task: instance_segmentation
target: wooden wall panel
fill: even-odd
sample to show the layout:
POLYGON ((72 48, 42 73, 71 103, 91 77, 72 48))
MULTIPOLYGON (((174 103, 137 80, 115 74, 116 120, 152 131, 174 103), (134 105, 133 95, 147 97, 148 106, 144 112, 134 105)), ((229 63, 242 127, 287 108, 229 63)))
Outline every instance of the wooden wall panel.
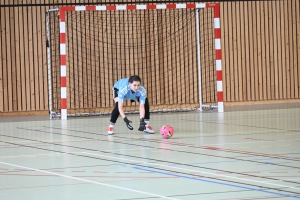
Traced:
POLYGON ((256 99, 261 100, 263 100, 263 89, 262 70, 262 48, 263 44, 262 41, 264 26, 264 21, 262 17, 261 7, 262 9, 263 7, 263 2, 255 2, 256 6, 255 4, 256 15, 257 17, 256 19, 257 29, 256 29, 257 43, 256 51, 257 55, 257 65, 256 69, 257 69, 255 74, 258 74, 257 79, 256 79, 258 91, 257 94, 256 99))
POLYGON ((268 31, 265 31, 265 40, 266 56, 264 68, 265 74, 264 81, 265 79, 265 85, 266 89, 264 93, 265 93, 266 97, 265 99, 271 98, 270 84, 271 82, 270 73, 271 63, 273 63, 273 58, 271 53, 270 52, 271 47, 273 44, 273 42, 271 41, 273 38, 273 34, 269 34, 269 32, 274 33, 273 29, 271 17, 272 15, 271 2, 264 2, 265 14, 265 27, 268 27, 268 31))
POLYGON ((297 64, 296 62, 295 66, 298 71, 298 73, 295 73, 295 77, 296 76, 298 81, 297 82, 295 85, 296 94, 297 94, 295 98, 300 98, 300 11, 299 13, 300 7, 300 3, 299 1, 295 1, 295 9, 296 23, 296 27, 294 27, 296 30, 296 36, 295 40, 296 40, 294 44, 295 46, 294 50, 295 49, 297 60, 297 64))
POLYGON ((299 99, 299 16, 299 1, 295 0, 281 0, 277 1, 252 1, 235 3, 231 2, 221 4, 222 17, 221 21, 223 52, 223 56, 224 78, 224 92, 225 104, 230 102, 235 103, 257 101, 265 101, 299 99), (234 85, 238 83, 238 88, 234 85), (246 86, 242 85, 246 82, 246 86))
MULTIPOLYGON (((221 32, 222 52, 224 103, 234 103, 258 101, 270 101, 300 99, 300 6, 298 0, 276 0, 272 1, 221 2, 221 32)), ((97 0, 21 0, 9 1, 1 0, 0 4, 7 6, 10 2, 11 7, 0 7, 1 22, 0 27, 1 34, 0 43, 0 113, 39 111, 47 111, 49 106, 48 99, 48 82, 45 13, 49 9, 57 6, 44 6, 40 4, 71 3, 78 3, 83 2, 88 3, 97 2, 97 0), (30 4, 25 7, 12 7, 16 4, 30 4)), ((125 53, 128 58, 125 63, 141 63, 144 67, 149 63, 156 66, 164 64, 171 66, 175 65, 176 69, 163 69, 171 78, 175 73, 174 82, 181 81, 184 74, 179 63, 185 63, 187 59, 194 59, 188 51, 182 54, 177 50, 183 47, 189 36, 178 37, 179 44, 177 45, 168 40, 170 46, 154 46, 148 45, 149 58, 134 60, 132 56, 133 50, 125 53), (160 59, 153 60, 153 54, 160 59), (167 56, 167 60, 162 59, 167 56)), ((98 102, 100 90, 94 86, 85 91, 81 90, 69 99, 82 107, 89 107, 95 105, 110 106, 110 99, 104 99, 98 102), (88 96, 92 90, 99 90, 84 102, 78 102, 76 95, 88 96)), ((82 80, 68 80, 71 85, 76 81, 92 82, 92 80, 108 79, 112 81, 117 78, 112 71, 104 74, 99 68, 98 72, 102 76, 80 77, 82 80)), ((97 48, 102 48, 117 58, 123 59, 120 50, 112 49, 109 43, 104 47, 91 46, 90 52, 97 51, 97 48)), ((150 87, 150 94, 157 94, 151 97, 151 101, 156 101, 157 97, 166 95, 163 91, 156 93, 154 89, 160 82, 157 78, 154 85, 152 78, 147 83, 150 87)), ((78 52, 80 63, 86 62, 94 66, 100 63, 105 63, 109 60, 102 61, 98 60, 89 61, 89 55, 82 59, 83 52, 78 52)), ((208 83, 204 89, 205 93, 204 98, 215 98, 211 92, 215 86, 208 83)), ((191 76, 189 85, 194 85, 188 92, 193 95, 197 89, 195 85, 196 73, 191 76)), ((177 102, 190 101, 185 97, 181 97, 175 94, 171 94, 170 98, 177 102)), ((77 44, 84 45, 93 43, 89 38, 78 39, 77 44)), ((205 52, 200 58, 204 60, 213 55, 205 52)), ((111 38, 111 40, 123 40, 129 42, 128 33, 126 38, 111 38)), ((151 73, 143 67, 138 73, 151 73)), ((166 87, 173 90, 173 85, 171 81, 166 87)), ((213 38, 211 30, 207 30, 208 37, 213 38)), ((108 69, 112 69, 115 63, 109 63, 108 69)), ((180 83, 179 90, 184 90, 183 82, 180 83)), ((107 37, 107 33, 103 32, 97 35, 107 37)), ((151 39, 158 39, 165 36, 158 35, 151 39)), ((139 42, 144 43, 150 42, 145 38, 139 42)), ((56 83, 56 90, 59 90, 59 79, 56 83)), ((57 99, 54 103, 59 105, 61 100, 57 99)), ((154 16, 150 16, 149 20, 155 20, 154 16)), ((208 41, 207 46, 215 45, 208 41)), ((107 22, 110 16, 104 16, 107 22)), ((213 73, 206 68, 208 74, 213 73)), ((160 76, 159 72, 153 77, 160 76)), ((126 72, 120 74, 128 76, 126 72)), ((72 50, 76 50, 76 44, 72 50)), ((143 57, 147 57, 143 51, 143 57)), ((191 30, 190 35, 195 31, 191 30)), ((133 73, 132 68, 129 74, 133 73)), ((70 71, 70 76, 74 72, 70 71)), ((118 17, 126 17, 122 15, 118 17)))
POLYGON ((5 28, 5 15, 6 17, 5 9, 1 7, 0 8, 0 16, 1 24, 0 28, 1 32, 0 45, 1 52, 0 50, 0 66, 1 64, 0 73, 0 112, 4 112, 5 110, 4 99, 6 98, 6 94, 4 91, 4 87, 5 83, 4 82, 6 74, 5 75, 4 71, 7 67, 6 62, 6 51, 5 28))
POLYGON ((16 88, 17 84, 16 73, 16 41, 15 39, 16 35, 16 31, 15 31, 17 23, 15 23, 16 17, 15 19, 14 8, 11 8, 9 12, 10 22, 9 20, 10 34, 10 58, 12 59, 9 59, 11 65, 11 69, 9 70, 8 77, 10 78, 9 82, 9 86, 10 94, 9 99, 11 103, 11 104, 10 108, 13 110, 17 110, 17 95, 16 88))
POLYGON ((22 110, 22 91, 21 84, 22 86, 21 77, 21 53, 22 49, 23 49, 20 44, 21 36, 20 26, 21 28, 23 23, 22 17, 20 17, 21 9, 22 8, 14 8, 15 22, 16 20, 15 33, 16 51, 16 62, 15 66, 16 70, 16 103, 17 105, 16 109, 18 110, 22 110))
POLYGON ((7 80, 5 81, 6 87, 5 86, 7 98, 5 98, 6 100, 6 109, 9 110, 13 110, 13 106, 12 85, 12 68, 14 67, 12 64, 12 60, 14 57, 12 50, 15 47, 12 47, 12 40, 14 40, 10 37, 14 36, 10 34, 14 32, 14 31, 12 27, 10 27, 14 25, 12 17, 12 8, 8 8, 10 9, 6 9, 6 16, 8 17, 8 21, 7 19, 5 25, 6 31, 6 43, 7 53, 6 62, 9 67, 6 70, 5 79, 7 80))
POLYGON ((270 86, 269 84, 270 98, 273 99, 278 99, 279 97, 278 90, 274 90, 280 86, 278 84, 279 80, 277 70, 278 66, 281 66, 280 59, 279 55, 280 56, 282 54, 277 55, 281 43, 279 42, 282 41, 277 39, 281 37, 280 34, 280 12, 278 12, 279 4, 277 1, 278 5, 277 4, 273 2, 269 2, 269 6, 271 6, 267 8, 270 10, 270 21, 269 26, 270 24, 269 34, 272 35, 272 39, 270 41, 270 59, 271 59, 269 76, 270 78, 270 86))
MULTIPOLYGON (((237 51, 236 52, 237 57, 236 62, 238 67, 239 65, 237 76, 235 77, 238 77, 238 83, 237 81, 238 87, 238 91, 242 91, 243 89, 243 73, 242 56, 243 50, 242 52, 241 46, 242 42, 238 42, 236 46, 237 51)), ((240 4, 241 3, 235 3, 236 11, 236 37, 243 41, 242 39, 241 26, 241 22, 243 18, 241 17, 240 4)), ((242 101, 243 99, 243 92, 239 92, 238 97, 238 101, 242 101)))
POLYGON ((296 3, 291 1, 288 4, 288 9, 290 10, 289 14, 289 20, 293 21, 292 22, 292 26, 289 26, 289 31, 290 35, 289 40, 289 51, 291 54, 291 79, 292 81, 291 86, 292 84, 291 91, 291 96, 292 98, 296 98, 297 94, 296 92, 296 88, 298 88, 297 77, 297 57, 296 52, 297 54, 297 49, 295 48, 295 44, 297 44, 296 33, 296 13, 295 9, 296 3))

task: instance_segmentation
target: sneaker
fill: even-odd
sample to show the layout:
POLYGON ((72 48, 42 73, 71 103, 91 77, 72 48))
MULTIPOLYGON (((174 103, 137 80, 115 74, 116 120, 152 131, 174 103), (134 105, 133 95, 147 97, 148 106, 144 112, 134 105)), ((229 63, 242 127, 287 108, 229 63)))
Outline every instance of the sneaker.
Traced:
POLYGON ((109 127, 108 130, 107 134, 109 135, 113 135, 114 134, 113 131, 113 127, 109 127))
POLYGON ((144 131, 145 133, 154 134, 154 131, 151 126, 146 126, 146 129, 144 131))

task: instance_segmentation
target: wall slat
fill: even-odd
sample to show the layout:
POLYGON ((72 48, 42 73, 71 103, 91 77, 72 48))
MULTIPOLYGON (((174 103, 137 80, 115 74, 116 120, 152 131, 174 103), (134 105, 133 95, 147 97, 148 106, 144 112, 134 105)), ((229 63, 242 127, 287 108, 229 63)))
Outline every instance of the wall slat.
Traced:
POLYGON ((22 18, 19 18, 21 8, 14 8, 15 20, 15 41, 16 49, 15 53, 16 57, 16 61, 15 65, 16 71, 16 104, 17 104, 14 110, 22 110, 22 102, 21 93, 22 95, 21 87, 22 83, 21 82, 21 54, 20 37, 21 39, 20 30, 20 26, 22 23, 22 18))
POLYGON ((281 98, 280 87, 278 91, 278 87, 282 86, 282 80, 280 75, 278 75, 278 69, 281 65, 281 55, 280 51, 277 50, 281 48, 281 41, 276 38, 281 38, 281 34, 280 19, 281 19, 279 10, 280 6, 280 2, 278 1, 276 2, 271 2, 273 5, 272 11, 273 11, 272 19, 273 19, 272 23, 274 32, 273 35, 273 39, 271 42, 271 46, 273 46, 273 48, 271 49, 273 57, 274 59, 272 64, 271 62, 271 85, 270 89, 271 93, 271 98, 273 99, 277 99, 281 98))
POLYGON ((28 32, 29 30, 28 39, 28 51, 29 53, 27 58, 29 61, 28 69, 27 74, 29 88, 28 92, 28 102, 29 110, 36 110, 34 84, 35 71, 34 68, 34 40, 33 33, 34 35, 33 29, 33 25, 34 21, 33 16, 32 16, 35 10, 32 6, 28 7, 28 16, 27 14, 28 20, 28 32))
POLYGON ((295 85, 294 78, 294 67, 295 63, 294 62, 293 43, 293 27, 295 26, 293 18, 292 19, 293 15, 292 3, 290 0, 288 3, 287 1, 287 6, 286 10, 288 13, 288 23, 289 21, 288 30, 288 47, 290 47, 286 50, 288 50, 289 59, 288 57, 289 63, 290 72, 289 70, 290 83, 290 94, 289 99, 294 99, 295 97, 295 92, 293 86, 295 85))
POLYGON ((288 8, 287 10, 288 5, 288 1, 283 1, 283 7, 284 9, 282 10, 283 14, 284 24, 284 46, 285 52, 283 52, 284 54, 284 62, 283 66, 285 71, 285 77, 282 77, 287 81, 284 81, 283 89, 284 88, 286 88, 284 93, 285 93, 285 97, 286 99, 290 99, 291 92, 290 94, 291 88, 290 70, 290 66, 289 43, 289 26, 290 26, 288 18, 288 8))
POLYGON ((263 88, 266 83, 265 83, 263 75, 264 75, 264 71, 265 67, 266 67, 264 63, 265 57, 265 42, 264 25, 265 27, 264 18, 264 11, 263 2, 257 2, 256 5, 257 21, 257 40, 258 38, 257 44, 258 52, 257 50, 258 56, 257 54, 258 66, 258 76, 259 96, 259 100, 264 100, 264 94, 265 92, 263 88))
POLYGON ((20 65, 18 66, 20 70, 19 69, 20 73, 20 96, 18 96, 18 100, 20 101, 20 108, 17 110, 22 111, 26 111, 26 85, 27 85, 25 81, 25 71, 26 67, 25 62, 25 52, 26 50, 24 45, 25 37, 24 28, 27 24, 24 20, 24 8, 20 7, 19 9, 18 7, 19 29, 19 47, 20 47, 19 51, 20 65))
POLYGON ((255 71, 255 66, 256 68, 255 61, 256 61, 255 56, 255 51, 254 46, 255 40, 255 36, 253 33, 253 29, 255 30, 256 25, 255 22, 255 18, 253 4, 256 2, 247 2, 249 11, 248 14, 249 18, 249 37, 250 61, 250 74, 249 72, 250 80, 250 81, 251 101, 255 100, 255 89, 256 91, 255 84, 255 75, 254 77, 255 71))
MULTIPOLYGON (((40 64, 40 59, 38 55, 39 55, 38 47, 40 43, 40 35, 38 32, 38 27, 40 27, 38 23, 38 19, 41 17, 37 17, 37 13, 38 13, 40 7, 39 6, 37 7, 33 7, 32 20, 33 24, 33 32, 35 35, 35 37, 33 41, 33 64, 34 76, 32 77, 33 79, 33 87, 35 103, 35 110, 40 110, 39 87, 39 68, 41 67, 34 67, 39 65, 42 67, 42 63, 40 64)), ((36 3, 39 3, 40 0, 35 0, 32 2, 36 3)))
POLYGON ((254 54, 253 61, 254 61, 253 63, 254 65, 252 66, 253 70, 253 72, 251 75, 253 78, 254 86, 254 90, 253 95, 254 93, 253 99, 256 100, 256 99, 259 100, 259 89, 260 91, 259 82, 259 66, 258 62, 259 56, 258 58, 259 51, 258 49, 260 44, 258 43, 259 41, 259 36, 257 33, 258 28, 259 30, 260 25, 261 24, 256 22, 259 21, 259 16, 257 12, 257 6, 256 6, 259 2, 252 1, 252 16, 253 22, 252 20, 253 25, 252 28, 253 28, 252 32, 253 36, 253 56, 254 54))
POLYGON ((267 98, 267 69, 269 66, 269 62, 268 64, 269 58, 267 57, 268 47, 269 49, 268 45, 269 41, 268 42, 269 35, 267 31, 268 23, 268 9, 266 6, 266 2, 261 2, 260 8, 259 11, 261 14, 261 19, 262 23, 261 27, 261 46, 262 50, 261 55, 261 64, 262 70, 261 74, 262 80, 262 100, 266 100, 267 98))
POLYGON ((6 41, 7 55, 6 59, 7 65, 8 66, 7 69, 6 74, 4 74, 6 80, 4 83, 6 84, 5 89, 6 87, 6 93, 7 95, 6 102, 7 100, 5 108, 6 106, 7 111, 13 111, 13 102, 12 75, 12 61, 13 57, 12 53, 12 49, 14 49, 12 46, 12 40, 13 35, 11 35, 11 26, 13 25, 12 20, 13 22, 12 10, 14 9, 10 8, 5 12, 7 13, 6 17, 8 17, 8 20, 6 22, 6 41))
POLYGON ((6 55, 5 30, 5 9, 0 7, 0 21, 1 19, 0 28, 1 33, 0 31, 1 36, 0 41, 0 65, 2 66, 0 69, 0 112, 4 112, 4 98, 6 98, 4 91, 4 70, 6 68, 6 64, 5 59, 6 61, 6 55))
POLYGON ((279 98, 281 99, 285 99, 286 97, 286 89, 285 91, 286 85, 285 81, 286 76, 285 65, 285 37, 284 33, 285 29, 284 24, 284 15, 283 10, 284 6, 283 1, 278 1, 278 5, 277 9, 280 23, 278 27, 277 25, 277 32, 280 38, 279 41, 277 37, 278 45, 278 50, 277 48, 278 54, 278 59, 279 65, 278 69, 279 85, 278 94, 279 92, 279 98))
POLYGON ((25 8, 27 7, 23 8, 23 13, 24 21, 28 23, 24 27, 24 41, 23 39, 24 45, 24 58, 25 64, 24 71, 25 77, 22 81, 26 83, 26 91, 25 89, 26 97, 23 99, 25 99, 26 105, 25 110, 28 111, 33 110, 32 108, 31 110, 31 105, 30 98, 31 94, 30 87, 30 71, 29 73, 30 65, 30 55, 32 54, 29 54, 29 37, 30 33, 29 26, 30 22, 27 20, 29 20, 28 13, 30 11, 29 8, 25 8))
POLYGON ((245 29, 245 60, 242 61, 245 63, 246 69, 246 78, 245 76, 247 86, 245 91, 244 92, 246 93, 246 97, 245 101, 250 101, 251 99, 251 87, 250 70, 250 46, 249 48, 250 43, 250 39, 249 28, 250 28, 248 10, 248 2, 243 2, 243 11, 245 19, 243 25, 244 23, 245 29))
POLYGON ((295 64, 296 67, 298 71, 297 75, 298 83, 296 84, 295 85, 296 94, 298 94, 297 97, 298 98, 300 98, 300 11, 299 13, 300 7, 300 2, 296 0, 295 0, 296 4, 295 8, 296 14, 296 27, 295 27, 297 31, 296 31, 297 33, 296 38, 296 42, 294 44, 297 46, 295 47, 297 54, 296 53, 297 60, 297 64, 295 64))
POLYGON ((239 38, 237 38, 237 17, 236 4, 234 1, 231 5, 232 25, 232 44, 233 42, 232 49, 232 55, 233 53, 232 60, 233 64, 234 76, 232 76, 232 82, 234 90, 233 97, 233 101, 239 101, 239 76, 240 66, 238 66, 238 61, 239 53, 237 47, 237 45, 239 38))
POLYGON ((12 103, 11 111, 16 110, 17 110, 17 101, 18 103, 17 94, 17 74, 16 63, 17 65, 16 58, 16 37, 16 25, 15 10, 16 9, 12 8, 10 10, 10 39, 11 55, 10 59, 11 65, 11 77, 9 77, 11 80, 11 84, 13 84, 9 87, 11 87, 12 103))
POLYGON ((263 78, 265 82, 264 89, 264 100, 269 99, 271 99, 271 80, 270 76, 272 76, 271 74, 271 70, 270 66, 272 66, 271 62, 273 62, 270 52, 271 45, 270 41, 272 37, 269 33, 270 32, 271 32, 270 16, 270 11, 271 7, 269 3, 265 1, 263 4, 264 8, 264 16, 265 24, 264 28, 265 30, 265 54, 265 58, 263 58, 265 62, 265 66, 263 78))
POLYGON ((244 93, 239 91, 246 91, 242 89, 244 88, 244 82, 243 80, 245 79, 243 75, 244 67, 243 63, 242 65, 243 53, 242 44, 244 40, 242 38, 242 27, 241 21, 243 21, 243 16, 241 10, 241 4, 239 3, 235 3, 237 18, 236 16, 237 32, 237 57, 238 75, 238 101, 243 101, 244 93))
POLYGON ((261 8, 263 8, 262 3, 264 2, 256 2, 256 14, 257 18, 256 21, 257 27, 255 36, 256 34, 257 38, 257 51, 256 49, 257 57, 257 69, 256 74, 258 74, 257 78, 258 80, 257 79, 258 86, 257 84, 258 92, 258 96, 256 96, 256 99, 261 100, 263 100, 263 89, 262 70, 262 45, 263 47, 262 41, 262 37, 264 37, 263 33, 264 27, 264 21, 262 16, 263 12, 261 12, 261 8))
MULTIPOLYGON (((228 11, 227 15, 228 19, 228 26, 229 32, 228 37, 229 41, 231 40, 232 42, 233 34, 233 22, 232 17, 230 13, 232 13, 232 4, 234 3, 228 3, 228 11)), ((227 65, 229 68, 230 73, 232 73, 234 71, 234 67, 236 66, 233 65, 234 59, 234 47, 232 43, 228 43, 229 51, 229 53, 227 59, 229 59, 229 64, 227 65)), ((229 77, 229 81, 226 83, 229 84, 230 89, 230 93, 229 91, 226 92, 228 92, 230 96, 228 96, 228 101, 233 101, 234 103, 235 98, 234 91, 235 93, 234 86, 234 73, 232 77, 232 75, 227 76, 229 77)))

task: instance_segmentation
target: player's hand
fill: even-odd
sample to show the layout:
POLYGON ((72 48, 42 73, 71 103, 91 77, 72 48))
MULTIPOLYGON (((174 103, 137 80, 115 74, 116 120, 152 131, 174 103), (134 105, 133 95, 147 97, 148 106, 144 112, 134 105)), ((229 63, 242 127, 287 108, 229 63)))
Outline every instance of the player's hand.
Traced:
POLYGON ((127 129, 133 130, 133 127, 129 124, 133 122, 127 119, 129 118, 125 117, 124 119, 124 123, 125 122, 127 127, 129 128, 127 129))
POLYGON ((146 128, 146 122, 144 122, 144 118, 141 118, 140 121, 140 125, 138 130, 140 131, 144 131, 146 128))

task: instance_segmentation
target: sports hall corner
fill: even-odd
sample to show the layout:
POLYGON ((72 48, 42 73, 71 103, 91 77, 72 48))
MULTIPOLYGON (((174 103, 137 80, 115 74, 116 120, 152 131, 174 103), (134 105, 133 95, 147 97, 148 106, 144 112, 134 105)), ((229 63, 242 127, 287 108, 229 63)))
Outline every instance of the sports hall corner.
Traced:
POLYGON ((300 23, 300 4, 298 0, 234 1, 141 1, 57 0, 9 1, 0 0, 0 192, 0 200, 100 200, 154 200, 158 199, 193 200, 300 199, 300 23))

